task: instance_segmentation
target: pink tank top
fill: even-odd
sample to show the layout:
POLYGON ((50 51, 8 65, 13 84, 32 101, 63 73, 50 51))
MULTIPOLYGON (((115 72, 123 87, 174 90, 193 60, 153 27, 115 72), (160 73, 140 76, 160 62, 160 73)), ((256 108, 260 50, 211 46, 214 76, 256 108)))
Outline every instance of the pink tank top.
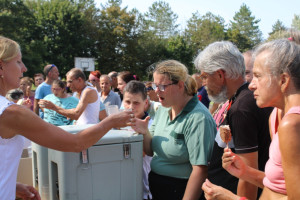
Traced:
MULTIPOLYGON (((265 175, 266 175, 263 181, 264 186, 265 186, 274 191, 283 194, 287 195, 286 189, 285 182, 282 165, 281 154, 279 146, 279 139, 276 125, 277 119, 277 108, 274 108, 273 112, 271 114, 271 127, 272 141, 270 145, 269 152, 269 159, 265 167, 265 175)), ((285 115, 285 116, 289 114, 300 114, 300 107, 292 107, 285 115)))

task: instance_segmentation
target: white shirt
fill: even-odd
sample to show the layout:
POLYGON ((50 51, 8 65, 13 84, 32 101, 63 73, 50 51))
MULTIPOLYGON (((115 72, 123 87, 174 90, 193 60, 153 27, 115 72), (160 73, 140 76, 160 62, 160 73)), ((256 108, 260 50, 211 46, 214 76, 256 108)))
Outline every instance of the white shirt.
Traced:
MULTIPOLYGON (((24 137, 20 135, 17 135, 12 138, 8 139, 4 139, 0 136, 0 200, 15 200, 17 175, 19 163, 21 156, 23 148, 24 142, 24 137)), ((14 104, 6 99, 6 98, 0 95, 0 116, 3 112, 9 106, 14 104)))
POLYGON ((95 90, 97 94, 98 98, 95 102, 88 104, 86 108, 76 122, 76 125, 91 124, 97 124, 99 121, 100 103, 100 97, 98 92, 93 87, 87 86, 86 86, 81 93, 80 98, 84 91, 85 90, 88 88, 95 90))

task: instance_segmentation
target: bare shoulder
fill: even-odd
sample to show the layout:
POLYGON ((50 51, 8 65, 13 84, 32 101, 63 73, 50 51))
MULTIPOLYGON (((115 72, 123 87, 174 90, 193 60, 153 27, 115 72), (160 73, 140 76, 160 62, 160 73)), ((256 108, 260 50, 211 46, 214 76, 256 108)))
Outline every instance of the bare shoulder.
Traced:
POLYGON ((88 88, 84 90, 82 95, 82 99, 85 100, 86 100, 90 103, 95 102, 97 99, 98 98, 97 91, 91 88, 88 88))
POLYGON ((83 94, 83 96, 90 95, 97 95, 97 91, 91 88, 86 88, 83 92, 82 96, 83 94))
POLYGON ((25 108, 24 108, 21 106, 14 104, 16 105, 12 105, 6 108, 0 117, 0 122, 4 121, 7 122, 13 119, 14 119, 14 121, 20 117, 25 111, 25 114, 28 110, 28 113, 31 112, 31 111, 25 108))
POLYGON ((299 129, 300 127, 300 115, 298 114, 290 114, 286 116, 285 116, 280 123, 278 129, 279 132, 286 132, 295 131, 300 133, 299 129))
POLYGON ((296 153, 300 152, 300 115, 296 114, 290 114, 286 116, 285 116, 280 123, 278 128, 279 140, 280 148, 283 156, 288 155, 290 156, 295 154, 296 153))
POLYGON ((33 119, 34 120, 35 118, 39 119, 39 118, 35 113, 28 109, 18 105, 12 105, 7 108, 4 111, 0 117, 0 126, 2 130, 1 132, 1 136, 5 138, 10 138, 15 136, 17 132, 16 131, 21 128, 20 124, 26 123, 29 119, 33 119))

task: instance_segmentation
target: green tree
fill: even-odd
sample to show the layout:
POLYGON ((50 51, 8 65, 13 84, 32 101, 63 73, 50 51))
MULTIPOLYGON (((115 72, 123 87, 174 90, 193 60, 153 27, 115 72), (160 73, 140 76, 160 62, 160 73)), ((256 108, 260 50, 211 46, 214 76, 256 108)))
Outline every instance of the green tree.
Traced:
POLYGON ((246 36, 240 33, 240 31, 236 29, 233 30, 229 28, 227 31, 226 36, 226 40, 228 40, 232 42, 237 46, 240 51, 240 52, 244 52, 252 48, 252 45, 250 40, 249 37, 246 36))
POLYGON ((283 31, 287 30, 287 29, 279 19, 274 23, 276 24, 272 25, 272 32, 269 33, 269 35, 271 35, 278 31, 283 31))
POLYGON ((138 45, 138 34, 136 22, 136 17, 134 11, 128 13, 127 8, 121 9, 121 1, 109 0, 107 4, 102 6, 101 12, 98 23, 98 39, 97 43, 98 55, 97 61, 98 59, 99 68, 102 72, 107 73, 113 70, 119 71, 128 70, 133 72, 142 73, 139 69, 139 63, 136 55, 139 48, 138 45))
POLYGON ((40 29, 36 24, 36 19, 33 14, 24 3, 22 0, 0 0, 0 35, 10 38, 16 41, 20 44, 22 51, 23 61, 28 68, 28 71, 25 75, 31 76, 35 72, 40 70, 38 68, 43 59, 41 53, 45 51, 44 47, 40 41, 38 36, 40 29))
POLYGON ((188 20, 187 25, 185 32, 186 37, 189 41, 189 43, 192 47, 192 48, 195 53, 199 49, 203 50, 206 46, 215 41, 223 40, 225 37, 225 30, 224 19, 209 12, 202 16, 197 12, 193 13, 192 17, 188 20))
POLYGON ((292 28, 299 30, 300 30, 300 15, 296 15, 295 13, 293 20, 292 21, 292 26, 291 24, 292 28))
POLYGON ((165 38, 166 39, 177 34, 178 32, 177 27, 178 29, 178 24, 176 24, 177 18, 178 18, 177 14, 174 13, 168 3, 167 3, 163 1, 156 1, 158 2, 154 2, 149 8, 149 11, 145 13, 145 19, 144 26, 145 24, 145 29, 152 32, 156 35, 161 39, 165 38))
POLYGON ((256 19, 252 14, 249 7, 245 4, 242 4, 239 11, 235 13, 234 18, 233 16, 233 21, 230 21, 230 23, 229 27, 232 31, 237 30, 243 35, 246 37, 248 37, 251 42, 251 48, 253 47, 262 41, 262 34, 259 28, 258 24, 260 21, 260 19, 256 19))
POLYGON ((285 39, 290 37, 290 32, 286 30, 279 30, 270 35, 269 36, 267 40, 267 41, 271 41, 277 39, 282 39, 286 38, 285 39))
POLYGON ((39 1, 28 1, 26 2, 28 6, 32 11, 37 20, 37 24, 41 29, 38 34, 41 38, 41 41, 46 49, 43 55, 43 62, 39 64, 41 69, 47 63, 53 63, 57 65, 62 77, 63 77, 65 73, 74 67, 74 57, 95 57, 95 40, 91 37, 90 30, 86 28, 89 21, 86 19, 83 11, 88 10, 82 7, 89 6, 92 1, 87 1, 86 5, 83 1, 72 2, 65 0, 54 0, 50 1, 42 0, 39 1))
POLYGON ((290 34, 287 30, 287 29, 280 20, 277 20, 273 26, 272 27, 272 32, 269 33, 269 37, 268 37, 267 41, 276 40, 274 39, 288 38, 290 34))
POLYGON ((167 46, 167 58, 170 59, 174 59, 179 61, 186 65, 189 70, 190 73, 193 73, 194 69, 193 60, 193 51, 191 47, 188 44, 185 37, 183 36, 178 35, 170 38, 169 38, 167 46))

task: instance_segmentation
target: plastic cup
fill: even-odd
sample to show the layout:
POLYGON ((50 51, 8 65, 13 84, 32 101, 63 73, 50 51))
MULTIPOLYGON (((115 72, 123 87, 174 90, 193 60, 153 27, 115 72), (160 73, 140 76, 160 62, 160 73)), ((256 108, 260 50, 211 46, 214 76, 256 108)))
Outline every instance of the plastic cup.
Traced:
POLYGON ((117 105, 109 105, 106 107, 106 111, 108 115, 116 114, 119 113, 119 109, 117 105))

